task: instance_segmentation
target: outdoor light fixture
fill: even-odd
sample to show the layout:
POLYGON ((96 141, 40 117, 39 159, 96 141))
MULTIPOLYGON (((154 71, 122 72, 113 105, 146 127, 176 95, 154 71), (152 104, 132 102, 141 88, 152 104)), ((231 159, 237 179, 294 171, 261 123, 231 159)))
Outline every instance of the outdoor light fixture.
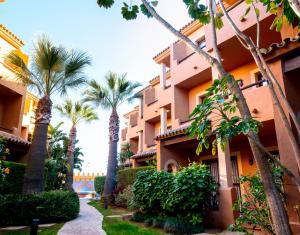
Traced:
POLYGON ((254 163, 254 160, 252 156, 251 155, 248 159, 248 162, 251 167, 254 163))

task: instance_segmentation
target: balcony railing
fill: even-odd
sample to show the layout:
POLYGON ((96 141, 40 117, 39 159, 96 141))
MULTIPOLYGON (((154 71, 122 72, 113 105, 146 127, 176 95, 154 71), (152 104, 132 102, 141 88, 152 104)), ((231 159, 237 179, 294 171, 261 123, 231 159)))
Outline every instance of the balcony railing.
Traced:
POLYGON ((7 133, 12 133, 13 131, 13 129, 5 128, 7 127, 0 126, 0 131, 9 132, 7 133))

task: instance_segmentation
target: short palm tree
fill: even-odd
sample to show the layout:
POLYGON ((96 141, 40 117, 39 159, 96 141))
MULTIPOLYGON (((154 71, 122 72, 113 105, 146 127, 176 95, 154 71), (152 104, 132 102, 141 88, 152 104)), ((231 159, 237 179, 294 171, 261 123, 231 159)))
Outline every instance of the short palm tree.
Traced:
POLYGON ((139 87, 140 83, 128 81, 126 74, 119 75, 113 72, 109 72, 106 76, 106 85, 104 86, 100 85, 97 81, 93 80, 89 82, 89 87, 85 94, 85 100, 94 103, 95 105, 111 111, 109 122, 109 150, 107 171, 104 189, 105 208, 107 208, 109 200, 114 188, 114 183, 116 175, 116 170, 118 162, 117 157, 117 147, 119 139, 119 117, 117 111, 118 107, 125 102, 134 100, 138 96, 134 92, 135 88, 139 87))
POLYGON ((74 159, 74 155, 76 140, 77 129, 77 125, 82 122, 90 122, 98 119, 98 117, 96 113, 90 105, 81 103, 79 102, 73 102, 69 99, 65 101, 65 103, 61 105, 55 106, 56 110, 63 116, 71 120, 72 124, 72 126, 69 133, 69 137, 67 153, 67 160, 69 168, 67 173, 66 180, 65 188, 72 191, 73 181, 74 159))
POLYGON ((23 193, 27 194, 34 193, 38 193, 43 191, 45 157, 47 153, 46 145, 47 141, 47 130, 51 119, 52 103, 51 96, 56 93, 61 95, 66 94, 67 90, 78 86, 84 84, 86 80, 84 72, 84 68, 91 63, 90 58, 85 53, 73 50, 68 51, 61 46, 56 46, 44 35, 39 37, 35 43, 31 59, 31 64, 30 69, 20 56, 12 52, 6 57, 6 61, 12 65, 15 69, 18 80, 38 92, 41 98, 38 103, 35 113, 35 126, 33 138, 29 152, 28 159, 23 186, 23 193))

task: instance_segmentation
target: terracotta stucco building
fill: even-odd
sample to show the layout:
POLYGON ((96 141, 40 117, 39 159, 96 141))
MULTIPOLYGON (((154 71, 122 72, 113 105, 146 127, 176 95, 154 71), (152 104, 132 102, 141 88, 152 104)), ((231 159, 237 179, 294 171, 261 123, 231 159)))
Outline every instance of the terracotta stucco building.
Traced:
POLYGON ((5 56, 9 53, 13 51, 22 57, 27 64, 28 60, 28 56, 21 50, 25 43, 3 25, 0 25, 0 100, 0 136, 5 138, 8 146, 11 152, 10 158, 9 160, 21 162, 25 162, 26 160, 25 156, 29 148, 30 142, 29 142, 33 133, 34 123, 34 111, 37 105, 38 99, 36 96, 27 91, 26 87, 16 80, 16 76, 13 67, 5 60, 5 56))
MULTIPOLYGON (((244 192, 239 183, 239 176, 244 175, 254 174, 257 170, 248 141, 243 135, 230 140, 225 151, 218 150, 216 156, 212 156, 211 149, 204 151, 197 157, 196 153, 197 141, 187 136, 186 132, 190 124, 189 115, 197 105, 202 102, 206 89, 211 86, 214 76, 210 65, 194 52, 183 42, 179 40, 173 43, 154 57, 154 61, 160 66, 161 71, 160 75, 150 80, 149 85, 140 91, 141 97, 140 104, 131 111, 124 115, 128 126, 121 131, 122 143, 129 142, 135 155, 131 159, 133 167, 145 165, 147 160, 157 159, 157 169, 173 172, 193 161, 207 164, 219 185, 218 209, 212 211, 210 221, 213 226, 225 228, 234 221, 236 214, 232 210, 233 202, 244 192)), ((259 72, 249 52, 239 43, 226 19, 223 19, 224 27, 217 31, 218 43, 224 66, 226 70, 242 81, 241 86, 253 116, 263 124, 260 130, 259 134, 263 143, 268 150, 280 154, 280 161, 299 177, 299 170, 291 146, 290 141, 277 112, 274 108, 269 90, 266 82, 259 72)), ((260 4, 261 43, 265 59, 281 85, 289 102, 300 119, 300 37, 298 29, 291 26, 285 25, 280 33, 269 29, 274 17, 266 12, 260 4)), ((287 198, 287 207, 291 225, 295 233, 300 233, 300 218, 293 206, 300 205, 300 196, 299 189, 287 176, 284 180, 284 188, 287 198)), ((194 21, 181 28, 182 32, 206 51, 212 52, 210 25, 202 26, 198 21, 194 21)), ((246 7, 245 2, 231 3, 229 13, 240 29, 255 39, 256 31, 256 23, 254 13, 250 13, 245 20, 239 20, 246 7)))

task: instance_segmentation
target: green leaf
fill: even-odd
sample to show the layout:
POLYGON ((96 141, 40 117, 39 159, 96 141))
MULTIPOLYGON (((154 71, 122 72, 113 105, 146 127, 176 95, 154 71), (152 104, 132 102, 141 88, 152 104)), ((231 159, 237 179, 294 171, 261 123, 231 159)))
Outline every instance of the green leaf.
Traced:
POLYGON ((141 12, 146 16, 149 18, 150 18, 154 17, 152 15, 148 10, 144 4, 141 4, 140 7, 141 12))
POLYGON ((260 15, 260 10, 257 8, 255 8, 255 13, 258 18, 260 15))
POLYGON ((158 1, 151 1, 152 6, 157 7, 158 3, 158 1))
POLYGON ((97 3, 99 7, 103 7, 107 9, 108 8, 109 8, 114 4, 114 0, 97 0, 97 3))
POLYGON ((245 11, 244 15, 242 16, 247 16, 250 11, 251 7, 252 6, 248 6, 245 11))
POLYGON ((134 6, 129 7, 127 3, 123 2, 123 7, 121 8, 121 12, 123 16, 124 19, 128 20, 132 20, 137 18, 137 14, 139 13, 139 7, 136 5, 132 5, 134 6))
POLYGON ((253 2, 253 0, 245 0, 246 4, 252 4, 253 2))
POLYGON ((221 17, 217 16, 216 15, 214 20, 215 22, 215 26, 217 29, 221 29, 224 25, 222 20, 221 17))

